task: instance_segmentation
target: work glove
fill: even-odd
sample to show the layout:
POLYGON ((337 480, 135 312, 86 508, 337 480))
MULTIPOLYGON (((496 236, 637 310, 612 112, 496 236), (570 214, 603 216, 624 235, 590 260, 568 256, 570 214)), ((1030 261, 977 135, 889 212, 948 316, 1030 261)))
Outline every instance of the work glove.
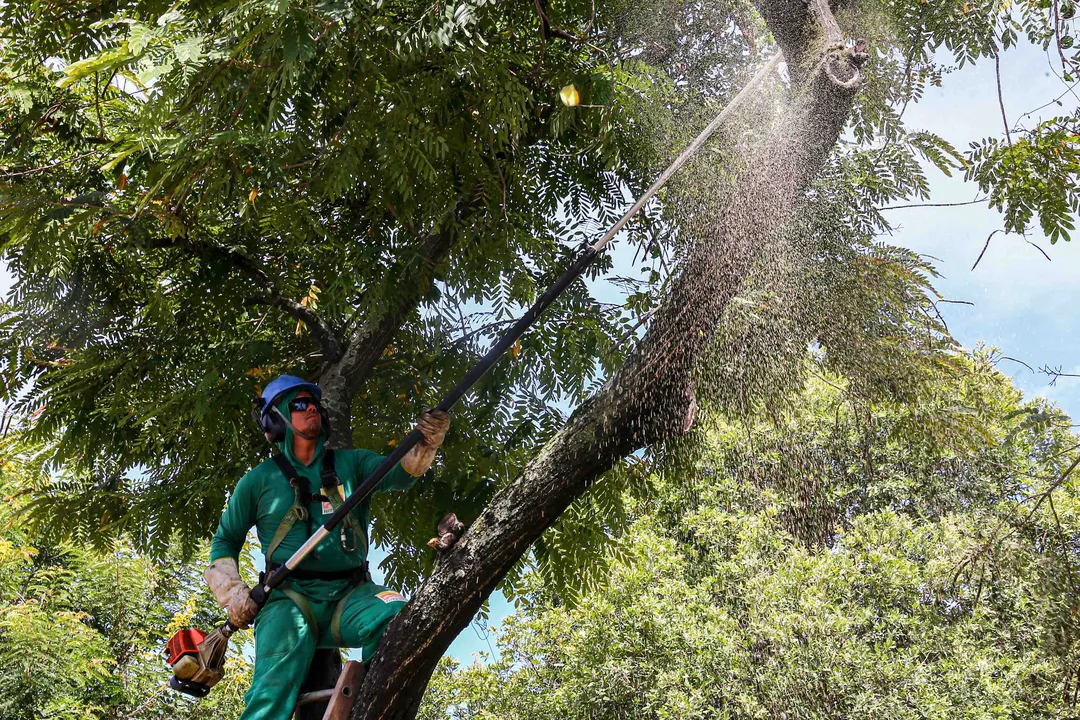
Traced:
POLYGON ((259 607, 250 599, 250 589, 240 577, 236 560, 230 557, 215 560, 204 572, 204 577, 213 594, 221 606, 227 609, 230 624, 239 629, 248 627, 259 611, 259 607))
POLYGON ((407 453, 401 462, 401 466, 411 475, 419 477, 430 469, 438 449, 442 444, 449 426, 450 420, 448 412, 438 410, 430 410, 423 413, 418 420, 416 427, 423 435, 423 439, 407 453))

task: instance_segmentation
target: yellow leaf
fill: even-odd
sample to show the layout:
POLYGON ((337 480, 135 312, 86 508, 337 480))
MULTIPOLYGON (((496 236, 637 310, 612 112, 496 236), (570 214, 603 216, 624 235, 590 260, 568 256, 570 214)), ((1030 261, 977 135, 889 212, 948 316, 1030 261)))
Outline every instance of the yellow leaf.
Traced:
POLYGON ((259 193, 258 188, 252 188, 249 194, 249 200, 253 205, 255 200, 259 193))
POLYGON ((388 446, 392 447, 396 445, 398 441, 395 439, 388 441, 388 446))
POLYGON ((320 292, 319 288, 314 284, 312 284, 309 289, 309 293, 301 301, 301 305, 313 310, 317 308, 318 293, 320 292))
POLYGON ((563 104, 568 107, 573 107, 578 105, 580 101, 579 92, 573 84, 569 84, 561 89, 559 95, 563 104))
POLYGON ((521 342, 519 338, 509 351, 512 358, 516 360, 519 355, 521 350, 521 342))
POLYGON ((92 230, 92 235, 96 235, 107 221, 107 219, 102 219, 95 224, 92 230))
POLYGON ((122 191, 126 188, 127 182, 127 177, 125 173, 121 173, 117 180, 117 188, 122 191))

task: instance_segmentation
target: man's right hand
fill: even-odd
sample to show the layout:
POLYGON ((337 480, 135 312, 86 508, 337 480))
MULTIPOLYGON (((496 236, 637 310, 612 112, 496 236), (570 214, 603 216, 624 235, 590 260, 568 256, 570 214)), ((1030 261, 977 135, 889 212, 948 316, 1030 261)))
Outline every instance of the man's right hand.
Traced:
POLYGON ((245 584, 240 591, 236 593, 236 597, 228 604, 227 610, 229 621, 232 626, 238 629, 242 629, 248 627, 257 615, 260 609, 250 597, 250 590, 245 584))
POLYGON ((227 608, 230 624, 239 629, 247 627, 258 613, 260 608, 250 599, 250 590, 240 577, 236 560, 228 556, 215 561, 204 571, 204 577, 215 597, 221 606, 227 608))

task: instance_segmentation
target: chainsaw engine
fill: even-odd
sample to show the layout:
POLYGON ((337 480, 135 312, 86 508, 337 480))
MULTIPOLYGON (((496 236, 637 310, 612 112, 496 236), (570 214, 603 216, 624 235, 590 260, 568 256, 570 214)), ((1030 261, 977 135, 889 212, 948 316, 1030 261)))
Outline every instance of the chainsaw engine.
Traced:
POLYGON ((218 654, 220 660, 220 653, 211 652, 206 646, 206 634, 196 628, 180 629, 169 641, 166 648, 168 664, 173 672, 170 682, 170 688, 197 698, 204 697, 223 676, 223 668, 213 662, 213 656, 218 654))

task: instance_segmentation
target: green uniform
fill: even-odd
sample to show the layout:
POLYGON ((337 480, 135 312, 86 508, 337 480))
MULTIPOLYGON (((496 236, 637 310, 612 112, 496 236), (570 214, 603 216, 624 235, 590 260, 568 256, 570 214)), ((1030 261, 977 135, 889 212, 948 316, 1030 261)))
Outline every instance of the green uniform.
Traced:
MULTIPOLYGON (((273 592, 255 621, 256 653, 252 684, 245 698, 247 704, 241 720, 286 720, 291 717, 300 685, 305 677, 316 648, 339 647, 361 648, 363 662, 370 660, 388 624, 405 603, 402 595, 368 581, 354 588, 347 580, 289 580, 273 592)), ((264 555, 269 554, 271 542, 296 499, 295 491, 276 464, 268 459, 247 473, 237 484, 211 543, 211 563, 225 557, 237 558, 250 528, 255 526, 264 555)), ((366 531, 370 517, 370 497, 354 510, 355 528, 329 534, 298 566, 301 571, 342 571, 362 568, 368 554, 366 531)), ((383 461, 382 455, 366 450, 335 451, 334 465, 346 497, 383 461)), ((322 436, 310 465, 303 465, 292 452, 292 433, 289 429, 279 448, 300 476, 307 478, 311 493, 320 493, 324 449, 322 436)), ((298 520, 282 539, 267 562, 284 563, 309 537, 308 521, 298 520)), ((379 483, 377 491, 410 489, 416 479, 398 465, 379 483)), ((312 530, 320 527, 330 513, 330 505, 316 500, 308 503, 312 530)), ((288 416, 287 405, 297 392, 288 393, 278 406, 288 416)))

